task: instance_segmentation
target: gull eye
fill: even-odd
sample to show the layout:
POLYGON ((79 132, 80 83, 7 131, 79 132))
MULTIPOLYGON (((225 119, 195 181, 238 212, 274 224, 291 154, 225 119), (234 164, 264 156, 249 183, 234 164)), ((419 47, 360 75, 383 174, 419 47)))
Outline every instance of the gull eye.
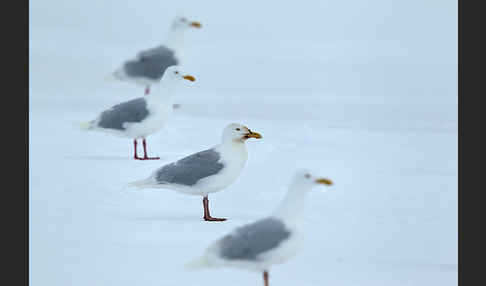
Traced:
POLYGON ((238 131, 242 130, 240 128, 236 128, 237 132, 238 131))
POLYGON ((177 71, 173 72, 176 74, 179 74, 179 72, 177 71))
POLYGON ((311 177, 310 174, 305 174, 305 178, 310 178, 311 177))

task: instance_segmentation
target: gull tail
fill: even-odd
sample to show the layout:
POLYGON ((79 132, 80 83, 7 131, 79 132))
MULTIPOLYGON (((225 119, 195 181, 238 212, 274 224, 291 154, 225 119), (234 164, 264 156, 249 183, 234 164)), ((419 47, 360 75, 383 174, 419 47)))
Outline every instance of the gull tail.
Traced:
POLYGON ((85 130, 90 130, 94 128, 93 124, 94 122, 92 119, 91 121, 83 122, 79 124, 79 128, 85 130))
POLYGON ((188 262, 184 264, 184 268, 188 270, 196 270, 201 269, 208 268, 212 266, 206 258, 207 257, 202 256, 202 257, 197 258, 188 262))
POLYGON ((147 178, 147 179, 140 180, 128 183, 126 186, 127 187, 132 187, 143 188, 147 187, 151 185, 153 185, 153 180, 152 182, 151 178, 147 178))
POLYGON ((117 71, 111 73, 105 76, 104 79, 105 82, 116 82, 120 81, 120 77, 118 69, 117 71))
POLYGON ((126 74, 123 70, 123 68, 118 68, 113 72, 109 74, 104 78, 106 82, 117 82, 122 81, 126 79, 126 74))

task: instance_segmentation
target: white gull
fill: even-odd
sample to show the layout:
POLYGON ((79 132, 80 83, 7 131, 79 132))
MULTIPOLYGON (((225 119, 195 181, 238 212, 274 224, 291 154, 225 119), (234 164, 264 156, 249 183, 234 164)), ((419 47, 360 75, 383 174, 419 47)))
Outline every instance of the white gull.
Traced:
POLYGON ((304 169, 296 172, 285 198, 276 210, 270 216, 238 228, 210 245, 202 256, 186 264, 186 268, 193 269, 228 266, 243 269, 262 272, 265 286, 269 286, 269 271, 271 266, 285 262, 296 255, 302 243, 302 234, 300 229, 305 196, 313 187, 320 184, 333 185, 329 179, 321 178, 316 178, 304 169))
POLYGON ((145 94, 150 93, 150 86, 159 82, 166 68, 173 65, 183 65, 184 33, 190 28, 201 28, 201 23, 194 21, 190 21, 184 17, 178 17, 173 22, 170 28, 168 37, 165 44, 146 50, 139 52, 135 58, 126 61, 110 75, 110 79, 132 82, 146 87, 145 94))
POLYGON ((261 135, 240 124, 232 123, 225 127, 223 131, 222 140, 221 144, 215 146, 209 149, 190 155, 179 160, 161 167, 151 174, 148 178, 128 184, 141 188, 165 188, 192 195, 198 195, 203 196, 204 220, 209 221, 223 221, 227 219, 223 218, 215 218, 210 215, 208 195, 210 193, 221 191, 234 182, 240 175, 247 160, 248 156, 245 141, 250 138, 261 138, 261 135))
POLYGON ((122 137, 134 139, 134 159, 140 160, 159 159, 159 157, 148 157, 146 147, 146 137, 158 131, 165 126, 172 113, 173 91, 178 82, 185 80, 195 81, 195 77, 183 73, 181 67, 177 66, 171 66, 165 70, 164 74, 160 82, 160 89, 151 96, 138 98, 118 104, 102 112, 94 119, 88 122, 82 124, 83 129, 100 131, 122 137), (142 139, 144 153, 144 157, 138 157, 137 152, 137 139, 142 139))

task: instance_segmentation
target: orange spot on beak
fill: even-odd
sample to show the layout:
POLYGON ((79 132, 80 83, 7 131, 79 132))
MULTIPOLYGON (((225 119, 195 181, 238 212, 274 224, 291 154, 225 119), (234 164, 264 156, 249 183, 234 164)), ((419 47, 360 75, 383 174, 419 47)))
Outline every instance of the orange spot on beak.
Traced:
POLYGON ((329 186, 333 184, 331 180, 324 178, 320 178, 322 179, 318 179, 317 178, 316 183, 322 184, 329 185, 329 186))
POLYGON ((249 129, 249 133, 245 135, 245 138, 252 138, 259 139, 263 137, 258 133, 256 132, 253 132, 250 130, 249 129))
POLYGON ((197 28, 201 28, 203 26, 198 22, 191 22, 189 25, 189 26, 197 28))
POLYGON ((196 80, 193 76, 189 75, 186 75, 182 77, 185 79, 193 82, 196 80))

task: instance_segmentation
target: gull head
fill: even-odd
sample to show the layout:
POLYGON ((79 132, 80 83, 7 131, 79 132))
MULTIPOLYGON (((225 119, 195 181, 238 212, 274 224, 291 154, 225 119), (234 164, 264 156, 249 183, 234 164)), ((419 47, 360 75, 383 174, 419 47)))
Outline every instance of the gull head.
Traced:
POLYGON ((315 176, 313 173, 306 169, 299 169, 294 174, 286 196, 276 211, 275 215, 283 219, 288 223, 300 223, 300 219, 304 208, 305 195, 317 186, 323 185, 326 186, 332 186, 332 181, 326 178, 315 176))
POLYGON ((161 80, 166 82, 168 81, 172 82, 183 81, 190 81, 194 82, 195 78, 191 75, 185 73, 183 69, 179 66, 173 65, 175 66, 171 66, 166 69, 161 80))
POLYGON ((313 188, 311 187, 322 185, 329 186, 333 185, 333 182, 329 179, 313 175, 309 170, 305 169, 300 169, 295 172, 293 180, 294 184, 304 187, 313 188))
POLYGON ((260 139, 262 137, 259 133, 251 131, 249 128, 243 125, 235 123, 232 123, 225 127, 224 131, 223 132, 223 142, 232 141, 239 142, 243 142, 250 138, 260 139))
POLYGON ((172 25, 172 29, 177 30, 185 30, 189 28, 200 28, 203 26, 199 23, 201 22, 193 21, 191 21, 184 17, 178 17, 173 21, 172 25))

